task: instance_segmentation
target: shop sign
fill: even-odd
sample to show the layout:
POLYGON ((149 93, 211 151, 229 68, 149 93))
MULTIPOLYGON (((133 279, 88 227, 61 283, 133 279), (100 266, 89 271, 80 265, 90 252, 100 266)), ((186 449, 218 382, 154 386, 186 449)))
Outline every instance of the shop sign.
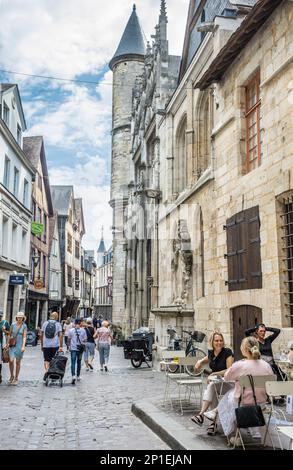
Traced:
POLYGON ((23 275, 10 275, 9 284, 12 285, 24 285, 25 281, 25 276, 23 275))
POLYGON ((44 284, 42 279, 37 279, 39 280, 35 280, 34 283, 34 288, 39 290, 42 289, 43 289, 44 285, 44 284))
POLYGON ((58 299, 59 295, 59 291, 57 290, 51 290, 50 293, 50 299, 58 299))
POLYGON ((36 236, 41 236, 43 233, 44 229, 44 225, 40 223, 36 222, 32 222, 31 229, 32 234, 36 236))

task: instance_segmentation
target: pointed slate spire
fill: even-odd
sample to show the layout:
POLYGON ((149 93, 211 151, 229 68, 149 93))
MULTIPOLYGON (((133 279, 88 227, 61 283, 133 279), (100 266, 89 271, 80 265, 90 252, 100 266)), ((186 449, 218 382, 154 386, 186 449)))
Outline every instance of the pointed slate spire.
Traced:
POLYGON ((119 60, 125 60, 129 58, 135 58, 143 60, 146 52, 144 35, 142 30, 140 24, 136 11, 136 6, 134 3, 132 13, 127 24, 122 37, 120 41, 119 45, 113 57, 110 62, 109 66, 112 71, 114 66, 119 60))
POLYGON ((104 228, 102 225, 102 230, 100 244, 99 243, 98 253, 102 253, 106 252, 106 249, 104 241, 104 237, 103 232, 104 232, 104 228))

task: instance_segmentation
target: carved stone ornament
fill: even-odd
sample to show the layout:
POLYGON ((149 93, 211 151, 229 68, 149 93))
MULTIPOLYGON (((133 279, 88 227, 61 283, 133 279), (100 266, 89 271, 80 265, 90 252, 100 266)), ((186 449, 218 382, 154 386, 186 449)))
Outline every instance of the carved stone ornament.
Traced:
POLYGON ((172 241, 172 249, 173 253, 171 262, 173 293, 173 305, 182 306, 182 308, 186 308, 188 301, 191 288, 191 281, 193 260, 193 256, 191 248, 191 239, 188 230, 186 220, 179 220, 178 225, 177 238, 172 241))

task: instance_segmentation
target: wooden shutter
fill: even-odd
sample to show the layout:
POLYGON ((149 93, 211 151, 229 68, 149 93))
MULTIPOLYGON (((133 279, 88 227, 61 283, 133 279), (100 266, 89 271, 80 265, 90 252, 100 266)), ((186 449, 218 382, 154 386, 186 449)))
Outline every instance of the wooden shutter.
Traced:
POLYGON ((260 227, 259 208, 260 207, 256 206, 246 211, 247 226, 248 238, 248 269, 247 273, 248 277, 248 288, 253 289, 262 288, 261 256, 260 247, 260 227))
POLYGON ((228 265, 228 280, 227 282, 229 287, 229 291, 237 290, 238 280, 238 269, 237 256, 238 234, 238 229, 236 223, 236 216, 232 216, 231 218, 227 220, 226 226, 227 234, 227 252, 226 256, 228 265))
POLYGON ((227 236, 227 253, 226 255, 228 267, 228 285, 229 291, 233 291, 258 288, 262 287, 261 263, 260 252, 260 239, 259 230, 260 226, 259 217, 259 208, 257 206, 250 209, 240 212, 228 219, 226 224, 227 236))

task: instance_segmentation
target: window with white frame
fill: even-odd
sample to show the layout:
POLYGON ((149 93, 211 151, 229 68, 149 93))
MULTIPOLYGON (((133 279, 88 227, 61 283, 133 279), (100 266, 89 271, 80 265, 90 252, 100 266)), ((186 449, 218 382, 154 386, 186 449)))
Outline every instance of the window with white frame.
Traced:
POLYGON ((10 184, 10 160, 5 154, 4 172, 4 174, 3 183, 6 188, 9 189, 10 184))
POLYGON ((29 184, 27 180, 25 179, 24 178, 23 195, 23 205, 26 207, 28 207, 28 192, 29 184))
POLYGON ((9 221, 8 216, 7 218, 4 214, 3 216, 2 223, 2 256, 6 258, 8 257, 8 237, 9 221))
POLYGON ((13 189, 13 193, 16 198, 18 198, 19 184, 19 171, 15 166, 14 169, 14 176, 13 189))
POLYGON ((15 261, 17 261, 18 248, 17 239, 18 235, 18 231, 17 229, 18 227, 16 223, 14 221, 12 224, 12 241, 11 258, 15 261))
POLYGON ((7 126, 8 127, 9 127, 10 113, 9 107, 7 105, 5 101, 4 100, 3 111, 3 119, 5 123, 7 126))
POLYGON ((17 141, 19 145, 20 147, 21 145, 22 135, 22 131, 20 126, 21 125, 17 124, 17 141))
POLYGON ((22 230, 22 252, 21 250, 22 258, 22 264, 24 264, 25 265, 27 261, 26 257, 27 247, 27 232, 26 230, 22 230))

